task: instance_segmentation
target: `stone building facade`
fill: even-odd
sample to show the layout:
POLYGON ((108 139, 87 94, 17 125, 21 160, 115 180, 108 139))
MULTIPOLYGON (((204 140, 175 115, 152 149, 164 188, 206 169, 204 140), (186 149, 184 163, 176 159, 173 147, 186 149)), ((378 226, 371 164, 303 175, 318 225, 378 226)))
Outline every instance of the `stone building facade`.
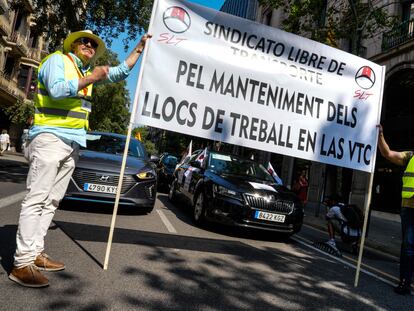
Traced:
POLYGON ((32 27, 35 26, 33 16, 34 8, 31 0, 25 0, 23 5, 16 9, 12 9, 7 0, 0 0, 0 129, 7 129, 10 135, 12 150, 19 149, 19 141, 25 124, 13 124, 5 113, 5 109, 17 103, 22 103, 26 102, 30 103, 36 90, 36 70, 41 60, 47 53, 43 36, 35 34, 32 27))

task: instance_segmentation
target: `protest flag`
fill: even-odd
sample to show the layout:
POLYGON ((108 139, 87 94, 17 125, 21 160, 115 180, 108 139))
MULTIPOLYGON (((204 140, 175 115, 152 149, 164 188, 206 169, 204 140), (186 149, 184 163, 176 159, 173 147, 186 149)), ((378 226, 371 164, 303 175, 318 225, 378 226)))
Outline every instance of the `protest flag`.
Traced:
POLYGON ((199 162, 201 167, 203 167, 205 160, 206 162, 207 156, 207 148, 205 148, 198 156, 196 159, 197 162, 199 162))
POLYGON ((267 167, 268 172, 272 175, 278 185, 282 185, 283 183, 281 179, 278 175, 273 168, 272 164, 269 161, 267 167))
POLYGON ((188 147, 187 148, 183 154, 180 161, 177 163, 176 168, 184 162, 186 158, 191 156, 192 152, 192 140, 191 140, 188 147))

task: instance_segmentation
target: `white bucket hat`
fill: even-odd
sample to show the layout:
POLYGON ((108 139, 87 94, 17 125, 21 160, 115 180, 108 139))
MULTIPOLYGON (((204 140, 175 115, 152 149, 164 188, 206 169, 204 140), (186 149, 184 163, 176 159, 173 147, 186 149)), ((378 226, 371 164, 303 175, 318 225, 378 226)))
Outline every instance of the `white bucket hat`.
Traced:
POLYGON ((70 52, 71 50, 71 44, 78 39, 84 37, 93 39, 98 45, 97 49, 96 50, 94 58, 98 58, 105 52, 106 48, 104 41, 90 30, 83 30, 75 32, 74 32, 68 35, 68 36, 64 41, 63 49, 64 53, 70 52))

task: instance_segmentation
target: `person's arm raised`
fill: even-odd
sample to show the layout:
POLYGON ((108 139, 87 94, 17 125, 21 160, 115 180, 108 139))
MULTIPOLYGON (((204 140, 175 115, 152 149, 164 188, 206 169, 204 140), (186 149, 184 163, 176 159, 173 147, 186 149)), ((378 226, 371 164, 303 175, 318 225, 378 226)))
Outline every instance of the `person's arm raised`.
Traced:
POLYGON ((152 37, 152 35, 148 34, 144 34, 146 35, 143 35, 140 41, 133 50, 130 54, 125 61, 127 65, 130 69, 132 69, 136 63, 142 53, 144 48, 145 48, 146 42, 146 41, 152 37))
POLYGON ((78 85, 78 90, 82 90, 90 84, 98 82, 107 79, 109 71, 109 66, 98 66, 93 69, 93 70, 91 74, 87 76, 80 79, 79 78, 78 85))
POLYGON ((381 155, 391 162, 397 165, 403 166, 404 164, 404 154, 401 152, 391 150, 385 140, 382 127, 380 123, 377 127, 379 128, 378 145, 381 155))

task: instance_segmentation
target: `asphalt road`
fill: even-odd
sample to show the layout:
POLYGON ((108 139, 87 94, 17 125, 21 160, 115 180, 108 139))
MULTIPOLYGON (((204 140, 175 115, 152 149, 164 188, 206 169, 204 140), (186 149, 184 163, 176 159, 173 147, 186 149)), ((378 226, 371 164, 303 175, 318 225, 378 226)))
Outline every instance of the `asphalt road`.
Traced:
POLYGON ((140 215, 127 208, 121 208, 117 219, 108 270, 102 270, 112 214, 112 206, 91 206, 87 204, 65 205, 57 213, 46 238, 46 251, 54 258, 64 261, 67 267, 63 272, 45 272, 50 281, 50 287, 41 289, 31 289, 22 287, 7 279, 7 274, 12 264, 20 203, 8 199, 24 190, 24 181, 7 173, 0 173, 0 289, 1 297, 0 310, 192 310, 414 310, 414 296, 402 297, 392 293, 391 284, 399 268, 395 259, 367 250, 364 259, 370 274, 361 273, 359 287, 353 287, 355 272, 352 255, 347 253, 341 261, 313 248, 311 243, 324 237, 323 233, 305 226, 299 235, 285 241, 272 233, 226 228, 210 225, 200 229, 193 225, 188 211, 182 206, 169 203, 165 194, 159 194, 155 210, 149 215, 140 215))

